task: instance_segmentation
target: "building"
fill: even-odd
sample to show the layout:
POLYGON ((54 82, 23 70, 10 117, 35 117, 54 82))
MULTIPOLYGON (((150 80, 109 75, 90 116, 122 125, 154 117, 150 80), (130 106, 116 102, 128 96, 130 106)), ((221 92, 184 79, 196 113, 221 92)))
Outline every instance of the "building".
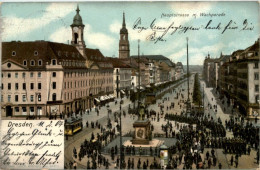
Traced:
POLYGON ((37 41, 33 42, 6 42, 2 43, 2 92, 1 96, 2 112, 2 116, 6 116, 47 115, 47 113, 60 113, 64 111, 64 103, 67 102, 70 106, 70 112, 72 108, 77 108, 77 103, 75 107, 74 99, 86 95, 87 87, 82 84, 85 83, 84 77, 85 79, 87 75, 87 69, 85 65, 85 59, 74 46, 64 44, 42 41, 37 41))
POLYGON ((123 13, 123 19, 122 28, 120 30, 120 34, 119 49, 119 58, 121 59, 125 58, 129 58, 130 54, 130 46, 128 38, 128 31, 126 27, 125 20, 125 13, 123 13))
POLYGON ((113 65, 103 55, 98 49, 86 48, 84 40, 84 25, 81 17, 79 13, 79 7, 77 7, 76 14, 71 25, 72 33, 72 40, 70 45, 66 44, 45 41, 23 42, 6 42, 2 43, 2 92, 1 94, 2 116, 17 116, 40 115, 47 116, 51 114, 55 114, 75 112, 77 113, 81 110, 87 109, 99 104, 101 97, 112 98, 113 90, 113 65))
POLYGON ((175 71, 175 80, 178 80, 184 76, 184 70, 183 66, 181 62, 177 62, 176 64, 175 71))
POLYGON ((204 60, 204 78, 207 85, 215 88, 219 91, 221 99, 224 95, 228 99, 227 103, 233 107, 234 111, 238 110, 242 115, 250 117, 259 116, 259 71, 260 73, 259 64, 260 59, 259 54, 259 38, 254 44, 245 49, 235 51, 230 55, 222 55, 222 52, 218 59, 211 60, 209 57, 204 60))
MULTIPOLYGON (((159 65, 160 63, 164 63, 168 65, 166 66, 170 68, 170 71, 168 72, 169 76, 168 77, 168 81, 173 80, 175 79, 175 75, 170 74, 174 72, 175 72, 175 64, 170 60, 166 57, 162 55, 141 55, 140 57, 141 59, 146 58, 149 62, 145 64, 147 64, 146 68, 147 72, 149 69, 149 74, 148 71, 146 75, 149 75, 149 81, 150 85, 152 83, 160 82, 160 73, 158 69, 159 69, 159 65), (155 61, 157 64, 157 65, 154 63, 155 61)), ((130 57, 133 58, 137 59, 139 57, 135 55, 134 55, 130 57)))
POLYGON ((128 65, 121 61, 120 59, 116 58, 108 58, 109 60, 112 64, 114 69, 113 73, 114 87, 114 95, 117 97, 121 97, 121 98, 125 96, 125 95, 129 95, 129 92, 132 86, 131 85, 131 81, 132 81, 131 77, 132 73, 132 69, 131 66, 128 65))

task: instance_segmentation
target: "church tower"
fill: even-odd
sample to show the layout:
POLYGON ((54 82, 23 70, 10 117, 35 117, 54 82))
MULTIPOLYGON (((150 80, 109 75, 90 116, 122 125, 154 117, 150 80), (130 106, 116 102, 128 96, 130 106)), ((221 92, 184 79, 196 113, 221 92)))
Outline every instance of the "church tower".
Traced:
POLYGON ((125 13, 123 13, 123 19, 122 28, 120 29, 120 33, 119 48, 119 58, 129 58, 130 54, 130 47, 128 39, 128 30, 126 29, 125 18, 125 13))
POLYGON ((79 6, 77 6, 76 12, 77 12, 75 16, 74 15, 73 24, 70 25, 72 30, 72 39, 71 44, 75 46, 78 50, 84 57, 86 56, 85 53, 85 49, 86 45, 85 47, 84 36, 84 26, 85 26, 82 21, 82 19, 79 13, 80 9, 79 11, 79 6))

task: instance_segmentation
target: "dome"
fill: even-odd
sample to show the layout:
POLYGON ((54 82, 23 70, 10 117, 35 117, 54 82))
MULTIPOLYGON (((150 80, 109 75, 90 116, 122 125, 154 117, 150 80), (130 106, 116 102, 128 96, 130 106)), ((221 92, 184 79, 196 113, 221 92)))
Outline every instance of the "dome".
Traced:
POLYGON ((77 11, 76 9, 77 13, 74 17, 73 20, 73 24, 70 26, 84 26, 83 21, 82 23, 82 18, 79 13, 79 10, 80 12, 78 5, 77 7, 77 11))

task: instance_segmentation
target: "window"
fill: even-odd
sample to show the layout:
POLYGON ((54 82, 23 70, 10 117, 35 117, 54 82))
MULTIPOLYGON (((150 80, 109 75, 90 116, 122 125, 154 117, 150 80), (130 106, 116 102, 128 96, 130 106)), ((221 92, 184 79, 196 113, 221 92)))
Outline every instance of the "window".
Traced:
POLYGON ((33 60, 31 60, 31 64, 29 65, 34 66, 35 65, 35 61, 33 60))
POLYGON ((33 113, 34 113, 34 107, 30 107, 30 112, 33 113))
POLYGON ((16 52, 14 51, 12 51, 12 56, 16 56, 16 52))
POLYGON ((15 73, 15 78, 18 78, 18 73, 15 73))
POLYGON ((34 51, 34 56, 37 56, 38 55, 38 51, 34 51))
POLYGON ((31 71, 30 75, 31 79, 33 77, 33 73, 31 71))
POLYGON ((15 83, 15 90, 18 90, 19 88, 19 84, 17 83, 15 83))
POLYGON ((23 102, 26 102, 26 95, 23 95, 22 98, 23 102))
POLYGON ((11 63, 7 63, 7 67, 10 68, 11 67, 11 63))
POLYGON ((256 95, 255 98, 255 103, 259 103, 259 95, 256 95))
POLYGON ((255 63, 254 66, 255 69, 259 68, 258 67, 258 63, 255 63))
POLYGON ((53 82, 53 89, 56 89, 56 82, 53 82))
POLYGON ((260 74, 256 73, 255 72, 254 77, 255 80, 259 80, 259 75, 260 74))
POLYGON ((30 97, 30 101, 33 102, 34 100, 34 95, 31 95, 30 97))
POLYGON ((255 92, 258 92, 259 90, 259 85, 255 85, 255 92))
POLYGON ((25 113, 27 112, 27 108, 26 107, 22 107, 22 112, 25 113))
POLYGON ((25 78, 26 77, 26 73, 22 73, 22 77, 25 78))
POLYGON ((41 78, 41 72, 38 72, 38 78, 41 78))
POLYGON ((8 102, 11 102, 11 95, 8 95, 8 102))
POLYGON ((8 73, 8 78, 11 78, 11 73, 8 73))
POLYGON ((52 96, 52 100, 55 101, 56 101, 56 93, 53 93, 52 96))
POLYGON ((4 88, 4 84, 2 82, 1 87, 2 91, 4 88))
POLYGON ((24 67, 25 66, 27 65, 27 61, 25 59, 23 62, 24 67))
POLYGON ((1 95, 1 102, 5 102, 3 100, 3 95, 1 95))
POLYGON ((38 94, 38 100, 40 103, 41 99, 41 94, 38 94))
POLYGON ((15 95, 15 102, 18 102, 18 95, 15 95))
POLYGON ((38 83, 38 88, 40 91, 41 87, 41 83, 38 83))
POLYGON ((26 90, 26 83, 23 83, 23 90, 26 90))
POLYGON ((31 90, 34 89, 34 83, 30 83, 30 88, 31 90))
POLYGON ((52 75, 54 77, 56 77, 56 72, 53 72, 52 75))
POLYGON ((42 60, 38 60, 38 65, 41 66, 42 66, 42 60))
POLYGON ((15 112, 19 112, 19 107, 15 107, 15 112))
POLYGON ((56 65, 56 59, 53 59, 52 61, 52 65, 56 65))
POLYGON ((8 90, 11 90, 11 83, 8 83, 8 90))

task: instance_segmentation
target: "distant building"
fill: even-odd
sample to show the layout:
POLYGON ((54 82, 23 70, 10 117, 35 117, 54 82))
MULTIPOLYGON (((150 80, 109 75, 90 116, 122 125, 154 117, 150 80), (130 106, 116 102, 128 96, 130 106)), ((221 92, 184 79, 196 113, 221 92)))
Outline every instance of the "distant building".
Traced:
POLYGON ((175 80, 178 80, 184 76, 184 71, 183 64, 181 62, 177 62, 176 64, 175 71, 175 80))
POLYGON ((131 80, 132 70, 131 66, 128 65, 121 61, 120 59, 116 58, 108 58, 111 63, 112 63, 114 70, 113 74, 114 86, 114 95, 117 97, 121 97, 121 98, 125 96, 126 95, 128 95, 131 88, 131 80))
POLYGON ((238 109, 240 113, 246 116, 250 117, 259 116, 260 112, 259 108, 260 104, 259 99, 259 71, 260 73, 259 64, 260 59, 259 54, 259 38, 254 44, 245 49, 241 50, 234 51, 231 55, 223 55, 221 54, 219 58, 215 59, 210 59, 210 57, 206 57, 204 61, 204 68, 203 72, 205 81, 207 86, 216 88, 219 92, 222 99, 224 95, 228 100, 228 104, 230 104, 234 109, 238 109))
POLYGON ((125 58, 129 58, 130 54, 130 46, 128 38, 128 31, 126 27, 125 20, 125 13, 123 13, 123 19, 122 28, 120 30, 120 34, 119 49, 119 57, 120 59, 125 58))

